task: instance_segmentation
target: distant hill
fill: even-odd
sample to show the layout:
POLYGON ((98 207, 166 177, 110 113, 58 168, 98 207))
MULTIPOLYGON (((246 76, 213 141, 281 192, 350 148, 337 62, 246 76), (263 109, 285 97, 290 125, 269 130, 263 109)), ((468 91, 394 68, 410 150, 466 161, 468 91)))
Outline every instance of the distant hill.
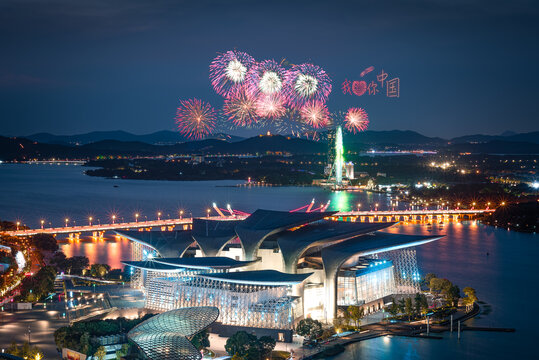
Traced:
POLYGON ((157 145, 136 141, 104 140, 82 145, 54 144, 41 143, 23 138, 14 138, 0 137, 0 160, 8 161, 15 160, 50 159, 54 158, 67 159, 82 159, 95 158, 99 156, 162 156, 192 154, 261 154, 268 152, 278 152, 298 154, 324 153, 327 148, 326 143, 278 135, 259 136, 235 142, 230 142, 218 139, 210 139, 180 143, 172 145, 157 145))
POLYGON ((457 152, 492 154, 539 154, 539 143, 494 140, 492 141, 477 143, 467 143, 453 144, 447 147, 447 150, 457 152))
POLYGON ((501 135, 484 135, 480 134, 463 136, 451 139, 451 143, 483 143, 497 140, 501 141, 520 142, 527 142, 539 144, 539 131, 535 131, 537 132, 532 132, 516 134, 512 132, 505 132, 501 135))
POLYGON ((428 137, 411 130, 373 131, 368 130, 357 134, 345 134, 345 142, 350 143, 375 144, 383 144, 424 145, 442 145, 447 143, 449 141, 436 137, 428 137))
MULTIPOLYGON (((131 142, 142 142, 150 144, 163 145, 168 145, 192 141, 179 133, 174 131, 165 130, 143 135, 137 135, 127 132, 119 130, 120 131, 99 131, 82 134, 72 135, 56 135, 48 133, 38 133, 23 137, 28 139, 42 143, 70 145, 82 145, 107 140, 111 140, 131 142)), ((211 138, 226 140, 232 142, 242 140, 245 138, 227 134, 219 133, 212 136, 211 138)))

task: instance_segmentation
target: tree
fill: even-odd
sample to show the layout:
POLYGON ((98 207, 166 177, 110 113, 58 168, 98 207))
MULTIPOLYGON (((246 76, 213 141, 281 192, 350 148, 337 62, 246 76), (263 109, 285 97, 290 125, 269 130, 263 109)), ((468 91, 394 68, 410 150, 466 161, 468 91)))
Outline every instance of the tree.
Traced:
POLYGON ((259 345, 260 351, 262 358, 271 358, 271 355, 274 348, 275 348, 276 342, 272 337, 268 336, 263 336, 259 338, 259 345))
POLYGON ((110 270, 110 266, 107 264, 92 264, 90 268, 90 272, 91 276, 103 278, 110 270))
POLYGON ((64 253, 60 251, 56 251, 53 255, 50 261, 50 264, 55 267, 58 272, 66 272, 67 270, 67 264, 66 257, 64 253))
POLYGON ((316 339, 321 336, 322 332, 322 323, 317 320, 314 320, 310 318, 306 318, 301 320, 298 324, 296 328, 296 334, 307 337, 311 339, 316 339))
POLYGON ((129 344, 125 343, 123 343, 121 349, 117 351, 116 352, 116 358, 117 360, 121 360, 121 358, 127 355, 129 351, 129 344))
POLYGON ((238 331, 227 340, 225 344, 225 349, 229 355, 238 355, 245 358, 247 354, 250 347, 254 345, 258 346, 257 342, 257 337, 244 331, 238 331))
POLYGON ((465 305, 468 311, 478 299, 476 294, 476 290, 470 287, 466 287, 463 289, 463 293, 467 296, 463 299, 465 305))
POLYGON ((456 306, 460 297, 460 290, 458 286, 451 284, 450 285, 446 287, 442 290, 442 294, 443 294, 447 302, 452 306, 456 306))
POLYGON ((100 346, 95 353, 93 357, 94 357, 98 360, 105 360, 106 354, 106 350, 104 346, 100 346))
POLYGON ((82 270, 87 268, 89 265, 89 260, 87 257, 83 256, 73 256, 75 257, 68 258, 66 259, 67 263, 67 269, 69 274, 73 274, 78 275, 82 274, 82 270))
POLYGON ((53 235, 41 233, 34 235, 31 239, 31 240, 34 246, 38 249, 44 251, 49 251, 54 252, 58 250, 59 248, 56 240, 53 235))
POLYGON ((408 321, 412 320, 411 319, 411 317, 414 313, 414 310, 411 298, 406 298, 405 303, 404 313, 407 315, 408 315, 408 321))
POLYGON ((432 278, 437 278, 437 276, 433 273, 427 273, 424 278, 424 281, 425 285, 430 287, 430 282, 432 278))
POLYGON ((347 313, 348 313, 351 320, 355 322, 356 328, 360 328, 359 327, 361 320, 361 319, 364 315, 364 309, 363 307, 350 305, 347 309, 347 313))
POLYGON ((399 298, 398 305, 399 311, 400 313, 404 313, 405 311, 405 300, 406 299, 402 298, 400 300, 399 298))
POLYGON ((209 337, 209 333, 207 329, 204 330, 196 334, 192 337, 190 341, 199 351, 210 346, 209 337))
POLYGON ((392 298, 391 303, 387 308, 386 306, 387 311, 393 316, 396 316, 400 311, 399 306, 396 301, 395 298, 392 298))
POLYGON ((13 341, 6 351, 9 354, 20 357, 26 359, 43 359, 43 352, 39 348, 35 346, 31 346, 28 342, 23 343, 23 345, 19 346, 13 341))

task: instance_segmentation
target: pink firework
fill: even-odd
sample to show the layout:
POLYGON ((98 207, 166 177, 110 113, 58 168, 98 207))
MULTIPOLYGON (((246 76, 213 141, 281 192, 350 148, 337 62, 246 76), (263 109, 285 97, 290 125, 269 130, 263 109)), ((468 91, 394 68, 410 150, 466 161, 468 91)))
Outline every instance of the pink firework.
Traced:
POLYGON ((284 99, 279 95, 262 95, 258 97, 256 105, 257 107, 257 112, 260 117, 269 118, 273 118, 273 119, 284 116, 286 111, 284 99))
POLYGON ((252 67, 247 76, 247 81, 246 83, 248 91, 255 96, 263 95, 268 96, 273 96, 278 95, 287 88, 287 71, 274 60, 265 60, 252 67))
POLYGON ((197 99, 192 99, 188 100, 180 100, 180 105, 177 110, 176 117, 176 122, 179 132, 186 137, 193 139, 201 139, 211 134, 216 125, 216 117, 214 108, 210 104, 197 99))
POLYGON ((328 125, 329 121, 329 112, 327 106, 323 103, 319 101, 309 101, 302 107, 300 111, 302 119, 310 126, 315 129, 324 127, 328 125))
POLYGON ((215 91, 222 96, 227 97, 239 87, 245 84, 248 73, 255 64, 254 58, 244 52, 232 50, 218 56, 210 63, 210 80, 215 91))
POLYGON ((368 115, 364 109, 360 108, 349 108, 345 118, 345 128, 349 131, 354 133, 364 131, 366 130, 369 124, 368 115))
POLYGON ((312 100, 322 102, 326 101, 332 89, 331 80, 325 71, 320 67, 312 64, 306 63, 307 64, 295 65, 288 73, 288 80, 289 84, 287 94, 287 100, 290 105, 297 108, 301 108, 307 101, 312 100))
POLYGON ((238 89, 238 90, 230 94, 228 98, 224 101, 223 112, 228 118, 231 121, 237 126, 249 126, 257 122, 258 118, 257 97, 252 96, 243 89, 238 89))

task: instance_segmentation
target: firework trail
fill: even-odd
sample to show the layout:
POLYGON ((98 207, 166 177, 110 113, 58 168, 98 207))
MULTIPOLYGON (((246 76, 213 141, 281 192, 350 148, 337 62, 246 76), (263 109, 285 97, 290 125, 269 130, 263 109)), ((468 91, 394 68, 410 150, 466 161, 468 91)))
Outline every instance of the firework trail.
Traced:
POLYGON ((224 101, 223 112, 234 125, 239 126, 246 126, 248 127, 257 122, 258 118, 257 98, 251 95, 244 89, 239 89, 234 92, 224 101))
POLYGON ((237 87, 243 85, 246 80, 247 74, 251 68, 255 65, 255 61, 253 57, 244 52, 232 50, 218 56, 210 63, 210 80, 215 91, 221 96, 228 97, 231 92, 235 91, 237 87))
POLYGON ((278 94, 272 95, 260 95, 257 100, 257 112, 260 117, 273 119, 284 116, 286 111, 284 98, 278 94))
POLYGON ((314 100, 322 102, 326 101, 331 91, 331 79, 321 67, 307 63, 306 64, 296 65, 288 72, 289 76, 288 77, 289 84, 287 94, 287 100, 290 105, 297 108, 301 108, 308 100, 314 100))
POLYGON ((367 74, 371 72, 375 69, 374 66, 371 66, 367 68, 360 73, 360 77, 364 77, 367 74))
POLYGON ((323 103, 319 101, 315 101, 311 100, 304 105, 300 110, 300 113, 303 120, 314 129, 322 128, 327 126, 329 122, 329 112, 327 106, 323 103))
POLYGON ((349 108, 345 118, 345 128, 349 131, 353 133, 364 131, 367 129, 369 122, 368 115, 364 109, 360 108, 349 108))
POLYGON ((263 95, 276 95, 278 94, 287 87, 287 71, 274 60, 264 60, 251 68, 247 76, 246 86, 250 93, 256 96, 263 95))
POLYGON ((211 135, 215 127, 216 120, 215 111, 211 105, 198 99, 191 99, 189 100, 181 100, 176 115, 176 122, 179 132, 183 135, 191 139, 201 139, 209 135, 211 135))

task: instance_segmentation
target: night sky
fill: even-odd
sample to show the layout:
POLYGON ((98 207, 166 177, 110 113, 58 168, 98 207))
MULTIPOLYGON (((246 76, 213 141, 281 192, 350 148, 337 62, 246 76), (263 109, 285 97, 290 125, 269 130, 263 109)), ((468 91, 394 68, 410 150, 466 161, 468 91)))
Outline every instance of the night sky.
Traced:
POLYGON ((208 66, 217 53, 236 48, 249 53, 258 60, 272 58, 278 61, 284 58, 291 63, 313 62, 323 67, 333 79, 333 90, 328 103, 330 111, 345 110, 351 106, 364 107, 369 114, 372 130, 411 129, 430 136, 450 137, 474 133, 497 134, 507 131, 524 132, 539 130, 539 5, 534 1, 481 1, 459 0, 375 1, 145 1, 1 0, 0 5, 0 110, 3 135, 26 135, 38 132, 69 134, 101 130, 123 130, 139 134, 174 128, 174 113, 180 99, 197 97, 209 101, 215 108, 222 107, 222 99, 213 92, 208 79, 208 66), (362 96, 344 95, 340 88, 343 80, 362 80, 359 73, 369 66, 376 67, 364 80, 375 80, 382 69, 391 77, 400 77, 400 98, 389 98, 383 93, 362 96))

